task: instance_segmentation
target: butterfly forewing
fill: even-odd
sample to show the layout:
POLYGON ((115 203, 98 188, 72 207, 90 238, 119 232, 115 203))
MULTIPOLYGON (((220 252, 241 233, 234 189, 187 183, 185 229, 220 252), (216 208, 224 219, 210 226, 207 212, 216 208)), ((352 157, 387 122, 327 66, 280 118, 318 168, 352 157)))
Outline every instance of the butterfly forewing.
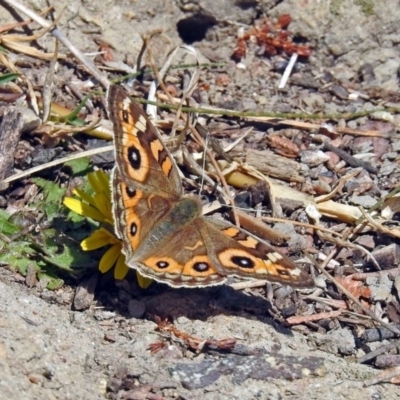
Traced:
POLYGON ((108 107, 109 115, 114 127, 114 135, 116 163, 124 179, 135 187, 159 193, 165 196, 178 199, 182 194, 182 190, 179 175, 173 159, 163 143, 156 129, 140 106, 131 99, 122 88, 111 84, 108 94, 108 107))

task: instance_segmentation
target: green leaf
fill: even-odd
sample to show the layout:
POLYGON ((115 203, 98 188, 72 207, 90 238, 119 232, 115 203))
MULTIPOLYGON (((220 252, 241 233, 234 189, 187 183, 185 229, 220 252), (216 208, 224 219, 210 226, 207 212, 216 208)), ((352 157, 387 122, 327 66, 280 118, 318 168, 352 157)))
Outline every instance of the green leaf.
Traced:
POLYGON ((1 217, 7 220, 9 217, 10 216, 7 212, 0 208, 0 217, 1 217))
POLYGON ((0 210, 0 232, 7 236, 9 236, 15 234, 20 231, 20 228, 7 220, 11 217, 4 210, 0 210))
POLYGON ((52 220, 60 214, 61 209, 61 205, 60 203, 50 202, 42 205, 41 207, 49 220, 52 220))
POLYGON ((76 126, 82 126, 86 124, 86 122, 81 119, 77 117, 87 101, 89 99, 92 97, 92 93, 88 93, 80 102, 76 108, 68 115, 64 118, 66 122, 76 126))
POLYGON ((11 266, 12 264, 13 269, 17 270, 21 275, 26 276, 29 265, 36 264, 32 262, 32 260, 25 258, 17 258, 12 262, 11 266))
POLYGON ((33 180, 38 186, 42 188, 46 202, 61 202, 66 190, 65 188, 61 188, 58 184, 54 183, 55 182, 48 181, 42 178, 33 178, 33 180))
POLYGON ((38 277, 40 281, 45 281, 46 283, 46 288, 50 290, 56 290, 62 287, 64 283, 64 280, 56 276, 53 272, 54 271, 40 271, 42 272, 38 272, 38 277))
POLYGON ((30 257, 34 254, 34 250, 30 247, 30 243, 23 240, 19 240, 21 241, 8 243, 4 245, 0 252, 0 262, 4 263, 10 266, 11 269, 18 271, 23 275, 26 275, 26 272, 29 265, 36 265, 36 261, 30 257))
POLYGON ((74 176, 79 175, 87 174, 87 173, 90 168, 89 158, 88 157, 84 157, 79 159, 69 161, 64 164, 64 166, 70 167, 74 176))
POLYGON ((74 224, 75 228, 77 228, 88 220, 83 216, 78 214, 71 210, 70 209, 67 215, 67 220, 74 224))
POLYGON ((0 85, 2 85, 9 82, 14 80, 18 78, 20 75, 16 73, 8 73, 6 74, 0 75, 0 85))
POLYGON ((63 197, 66 191, 66 188, 62 188, 57 184, 53 182, 46 180, 42 178, 34 178, 33 180, 38 186, 42 188, 44 200, 34 204, 37 209, 43 210, 48 220, 50 221, 61 214, 64 210, 62 203, 63 197))
POLYGON ((70 273, 76 273, 77 268, 83 265, 88 265, 93 264, 93 255, 83 251, 77 243, 66 236, 60 236, 57 230, 53 229, 48 229, 44 232, 45 238, 43 243, 39 246, 33 243, 32 246, 37 251, 39 256, 43 262, 54 267, 60 271, 64 271, 70 273))

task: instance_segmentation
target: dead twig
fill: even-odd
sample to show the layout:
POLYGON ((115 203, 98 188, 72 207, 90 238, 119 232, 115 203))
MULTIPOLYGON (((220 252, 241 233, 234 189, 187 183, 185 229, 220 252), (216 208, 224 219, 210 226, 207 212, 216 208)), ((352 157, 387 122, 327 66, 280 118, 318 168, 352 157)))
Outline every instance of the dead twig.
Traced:
POLYGON ((381 224, 373 219, 371 215, 366 213, 365 210, 360 207, 360 209, 364 217, 369 223, 371 226, 375 228, 378 232, 383 233, 389 236, 400 238, 400 232, 397 228, 392 230, 385 227, 381 224))
POLYGON ((368 353, 363 356, 359 357, 357 361, 360 363, 364 363, 384 353, 386 353, 393 349, 400 348, 400 340, 397 340, 393 342, 386 345, 384 345, 368 353))
MULTIPOLYGON (((364 382, 363 386, 366 387, 380 383, 385 381, 389 381, 393 379, 393 378, 397 378, 400 377, 400 367, 396 367, 388 371, 386 371, 380 374, 375 378, 364 382)), ((396 381, 398 382, 398 378, 396 381)))
POLYGON ((314 230, 325 232, 336 236, 340 236, 342 235, 338 232, 332 231, 332 230, 321 226, 317 226, 313 224, 310 224, 292 220, 289 221, 285 219, 273 217, 261 217, 262 220, 268 222, 289 222, 294 225, 303 227, 307 228, 316 229, 314 230))
POLYGON ((346 152, 334 146, 328 142, 326 141, 324 144, 324 149, 335 153, 350 165, 354 167, 360 167, 364 169, 370 173, 375 174, 377 173, 377 169, 369 164, 357 159, 346 152))
MULTIPOLYGON (((377 203, 372 206, 372 207, 368 209, 368 213, 370 214, 374 211, 382 208, 382 206, 385 202, 386 200, 391 198, 395 196, 396 194, 400 192, 400 185, 398 185, 385 196, 377 201, 377 203)), ((356 225, 360 224, 362 221, 364 217, 364 215, 363 215, 359 217, 360 218, 356 221, 356 225)))
POLYGON ((287 318, 286 320, 289 324, 296 325, 303 323, 318 321, 324 319, 334 318, 338 317, 342 314, 342 310, 340 309, 336 311, 325 312, 311 315, 307 316, 295 316, 287 318))
POLYGON ((380 278, 385 275, 387 275, 391 278, 394 278, 400 275, 400 268, 397 268, 399 267, 388 270, 383 270, 374 272, 362 273, 364 272, 354 273, 353 275, 353 279, 356 280, 364 280, 368 278, 372 278, 377 277, 375 278, 380 278))
POLYGON ((48 70, 43 87, 42 94, 43 103, 42 120, 44 124, 50 116, 51 108, 51 102, 53 94, 54 87, 53 83, 54 79, 54 75, 57 59, 59 46, 58 41, 56 38, 55 45, 54 56, 50 62, 48 70))
POLYGON ((242 290, 252 288, 263 287, 269 282, 265 280, 259 280, 253 281, 249 280, 249 281, 236 282, 229 285, 231 287, 236 290, 242 290))
POLYGON ((107 77, 100 72, 91 60, 87 59, 87 58, 77 47, 72 44, 69 40, 58 28, 53 26, 53 25, 29 8, 22 4, 17 0, 4 0, 7 4, 11 6, 25 14, 44 28, 50 30, 50 33, 54 36, 70 50, 71 52, 87 69, 100 83, 104 88, 108 88, 110 83, 107 77))
POLYGON ((35 173, 45 169, 53 167, 64 163, 73 160, 98 154, 109 151, 114 151, 114 145, 109 145, 111 146, 106 146, 96 149, 89 150, 80 152, 75 154, 72 154, 66 157, 58 159, 42 165, 35 167, 29 169, 13 175, 3 180, 4 183, 8 183, 17 180, 35 173))
MULTIPOLYGON (((19 27, 23 27, 28 25, 34 21, 31 19, 30 19, 20 22, 16 22, 5 24, 0 26, 0 33, 6 32, 19 27)), ((48 13, 53 11, 54 9, 54 7, 48 7, 39 14, 41 16, 47 15, 48 13)))

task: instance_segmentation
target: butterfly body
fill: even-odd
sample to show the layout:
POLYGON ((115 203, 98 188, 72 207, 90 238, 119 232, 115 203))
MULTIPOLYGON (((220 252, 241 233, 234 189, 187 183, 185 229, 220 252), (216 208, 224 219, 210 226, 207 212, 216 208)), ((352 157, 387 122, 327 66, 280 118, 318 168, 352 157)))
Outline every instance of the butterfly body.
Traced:
POLYGON ((171 155, 163 143, 156 129, 140 107, 130 99, 123 89, 111 84, 108 94, 108 106, 110 118, 114 125, 116 165, 112 175, 113 209, 116 235, 122 240, 122 250, 126 257, 127 265, 136 269, 143 275, 168 284, 174 287, 201 287, 225 283, 228 276, 239 276, 251 279, 264 279, 300 287, 308 287, 313 285, 312 279, 286 257, 274 250, 271 246, 246 232, 227 222, 202 216, 200 199, 184 196, 178 170, 171 155))

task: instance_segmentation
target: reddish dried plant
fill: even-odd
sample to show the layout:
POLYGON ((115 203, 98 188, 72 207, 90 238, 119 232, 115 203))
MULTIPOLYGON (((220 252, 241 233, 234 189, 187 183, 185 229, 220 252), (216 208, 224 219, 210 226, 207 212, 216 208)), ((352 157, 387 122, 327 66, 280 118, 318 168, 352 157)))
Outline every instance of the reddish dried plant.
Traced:
POLYGON ((157 353, 158 352, 162 349, 166 347, 167 345, 167 343, 159 341, 160 342, 156 342, 149 344, 148 349, 153 354, 157 353))
MULTIPOLYGON (((229 350, 235 347, 236 339, 230 338, 220 340, 208 339, 204 339, 198 338, 187 333, 179 330, 171 323, 167 320, 162 320, 159 318, 155 318, 158 325, 156 329, 161 332, 173 335, 184 342, 189 349, 196 351, 201 351, 204 346, 212 346, 218 349, 223 350, 229 350)), ((157 342, 150 345, 149 348, 153 354, 165 347, 161 342, 157 342)))
POLYGON ((345 277, 336 277, 335 279, 341 284, 357 298, 362 298, 369 299, 371 296, 371 289, 364 285, 362 281, 356 280, 353 275, 349 275, 345 277))
POLYGON ((268 142, 270 146, 274 148, 276 153, 289 158, 296 158, 298 155, 300 150, 299 146, 286 137, 275 135, 277 136, 274 136, 268 137, 268 142))
POLYGON ((267 16, 253 27, 238 38, 237 45, 232 55, 233 59, 239 61, 246 55, 247 49, 247 42, 254 37, 257 43, 263 51, 264 55, 273 56, 279 52, 283 52, 288 55, 296 53, 301 56, 308 57, 311 55, 311 49, 305 45, 298 45, 293 42, 290 33, 287 29, 292 19, 290 15, 285 14, 278 17, 277 22, 272 22, 267 16))
POLYGON ((110 46, 105 42, 100 39, 95 39, 95 41, 99 46, 99 50, 101 53, 102 57, 105 62, 109 62, 114 61, 114 59, 110 46))

